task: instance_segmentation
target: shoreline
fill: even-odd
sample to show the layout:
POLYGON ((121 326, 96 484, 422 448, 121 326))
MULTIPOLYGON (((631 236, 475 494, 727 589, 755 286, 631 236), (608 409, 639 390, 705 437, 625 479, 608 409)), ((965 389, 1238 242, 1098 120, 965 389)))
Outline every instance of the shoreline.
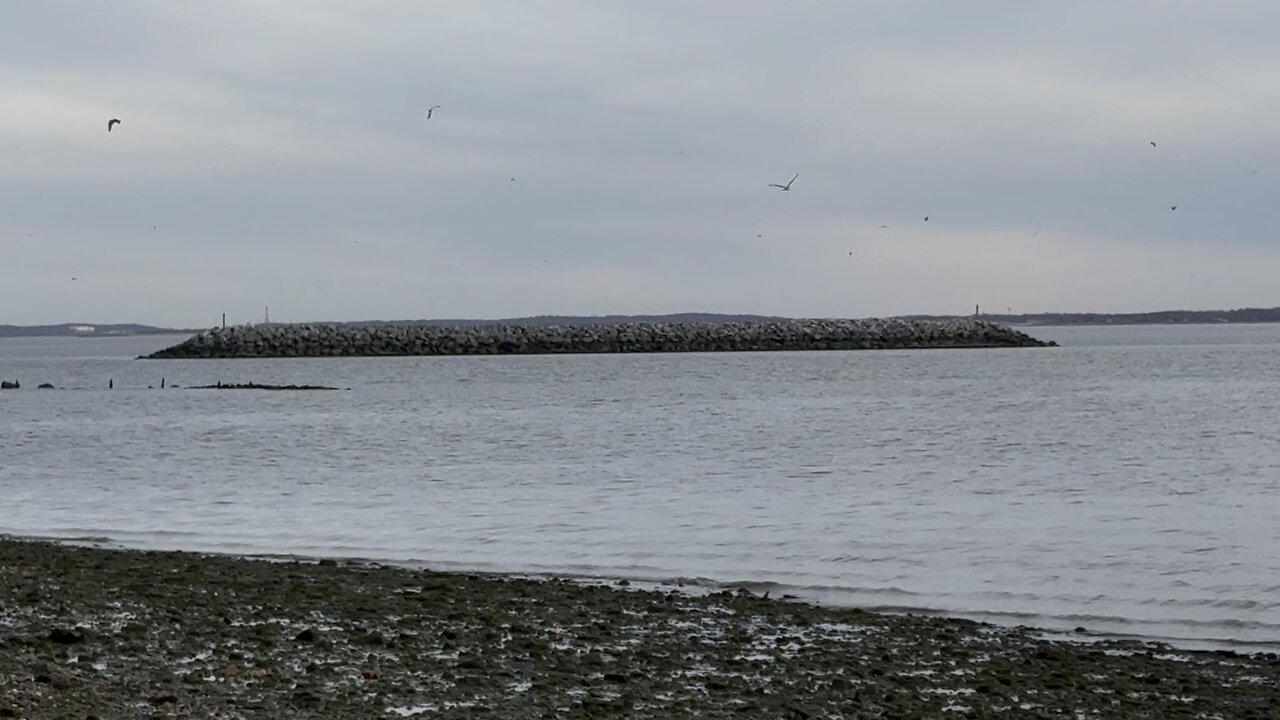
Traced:
POLYGON ((748 717, 777 718, 1017 716, 1055 718, 1206 717, 1267 718, 1280 706, 1280 659, 1273 653, 1177 651, 1158 643, 1104 640, 1088 644, 1043 639, 1031 628, 1001 627, 955 618, 875 613, 855 608, 822 607, 725 591, 697 595, 637 588, 624 581, 604 584, 422 570, 347 561, 260 560, 189 552, 106 549, 41 540, 0 537, 0 717, 183 717, 198 718, 317 717, 748 717))
POLYGON ((532 569, 506 568, 443 560, 401 559, 362 555, 336 555, 201 548, 150 547, 125 543, 107 536, 18 535, 0 532, 0 541, 30 541, 116 552, 182 553, 226 559, 278 563, 301 563, 334 562, 357 566, 383 567, 411 572, 428 571, 447 574, 472 575, 495 580, 512 579, 534 581, 560 580, 589 586, 602 584, 690 595, 705 595, 723 592, 743 592, 757 596, 835 610, 857 609, 884 615, 918 616, 975 622, 1001 628, 1023 628, 1041 637, 1088 645, 1102 641, 1133 642, 1165 646, 1176 651, 1215 652, 1224 651, 1247 655, 1280 653, 1280 640, 1255 640, 1227 637, 1178 636, 1130 631, 1099 629, 1091 620, 1106 625, 1120 621, 1137 624, 1161 622, 1109 617, 1052 616, 1029 611, 959 610, 933 605, 921 606, 832 601, 808 595, 809 588, 763 579, 723 579, 706 576, 639 576, 635 574, 599 572, 551 568, 532 569))

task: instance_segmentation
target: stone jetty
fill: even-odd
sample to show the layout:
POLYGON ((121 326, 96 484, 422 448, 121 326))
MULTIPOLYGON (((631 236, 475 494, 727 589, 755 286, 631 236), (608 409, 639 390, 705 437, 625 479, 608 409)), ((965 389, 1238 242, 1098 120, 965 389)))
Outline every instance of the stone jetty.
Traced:
POLYGON ((563 325, 480 325, 458 326, 401 325, 283 324, 226 327, 204 331, 177 345, 152 353, 146 359, 530 354, 717 352, 934 348, 1042 347, 1052 345, 1006 326, 973 319, 935 320, 865 319, 800 319, 749 323, 643 323, 563 325))

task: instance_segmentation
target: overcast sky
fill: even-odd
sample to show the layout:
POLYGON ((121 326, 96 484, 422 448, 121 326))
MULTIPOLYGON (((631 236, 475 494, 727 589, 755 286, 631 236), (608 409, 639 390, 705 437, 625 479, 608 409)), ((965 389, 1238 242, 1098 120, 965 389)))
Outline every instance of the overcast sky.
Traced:
POLYGON ((1272 0, 971 0, 796 0, 466 0, 279 0, 0 1, 0 323, 135 322, 187 327, 259 320, 269 305, 273 321, 710 311, 834 317, 990 311, 1121 311, 1280 305, 1280 41, 1280 4, 1272 0), (790 192, 770 188, 798 174, 790 192))

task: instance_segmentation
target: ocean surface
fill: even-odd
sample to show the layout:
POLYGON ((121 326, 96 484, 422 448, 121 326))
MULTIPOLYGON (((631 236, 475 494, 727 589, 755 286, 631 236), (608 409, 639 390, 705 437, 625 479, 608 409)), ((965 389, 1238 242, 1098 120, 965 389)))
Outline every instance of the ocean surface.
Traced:
POLYGON ((22 390, 0 392, 0 534, 98 540, 130 547, 369 558, 446 569, 565 574, 712 585, 732 583, 831 604, 938 612, 999 622, 1165 640, 1186 647, 1227 645, 1247 650, 1280 648, 1280 325, 1027 328, 1060 348, 786 353, 164 361, 134 360, 183 337, 0 339, 0 379, 21 380, 22 390), (340 391, 278 392, 185 389, 218 381, 339 386, 340 391))

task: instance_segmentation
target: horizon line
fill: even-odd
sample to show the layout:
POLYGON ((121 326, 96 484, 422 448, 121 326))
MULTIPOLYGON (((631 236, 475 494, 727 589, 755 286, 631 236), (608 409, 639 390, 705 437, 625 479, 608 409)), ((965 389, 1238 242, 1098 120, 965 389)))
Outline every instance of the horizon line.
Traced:
MULTIPOLYGON (((237 325, 332 324, 459 323, 494 323, 554 319, 578 320, 601 319, 637 319, 670 318, 692 316, 734 318, 752 318, 776 320, 852 318, 856 316, 798 316, 752 313, 682 311, 665 313, 622 313, 578 314, 551 313, 495 318, 473 317, 425 317, 413 319, 310 320, 233 323, 237 325)), ((1195 315, 1236 314, 1254 312, 1280 313, 1280 307, 1247 306, 1228 309, 1168 309, 1118 312, 1098 311, 982 312, 979 304, 973 313, 906 313, 890 315, 865 315, 857 318, 880 318, 884 319, 913 318, 917 319, 970 317, 989 318, 1100 317, 1155 316, 1177 314, 1195 315)), ((0 327, 20 329, 84 326, 103 327, 131 327, 185 332, 220 327, 221 323, 204 326, 155 325, 139 322, 71 322, 17 324, 13 323, 0 323, 0 327)))

